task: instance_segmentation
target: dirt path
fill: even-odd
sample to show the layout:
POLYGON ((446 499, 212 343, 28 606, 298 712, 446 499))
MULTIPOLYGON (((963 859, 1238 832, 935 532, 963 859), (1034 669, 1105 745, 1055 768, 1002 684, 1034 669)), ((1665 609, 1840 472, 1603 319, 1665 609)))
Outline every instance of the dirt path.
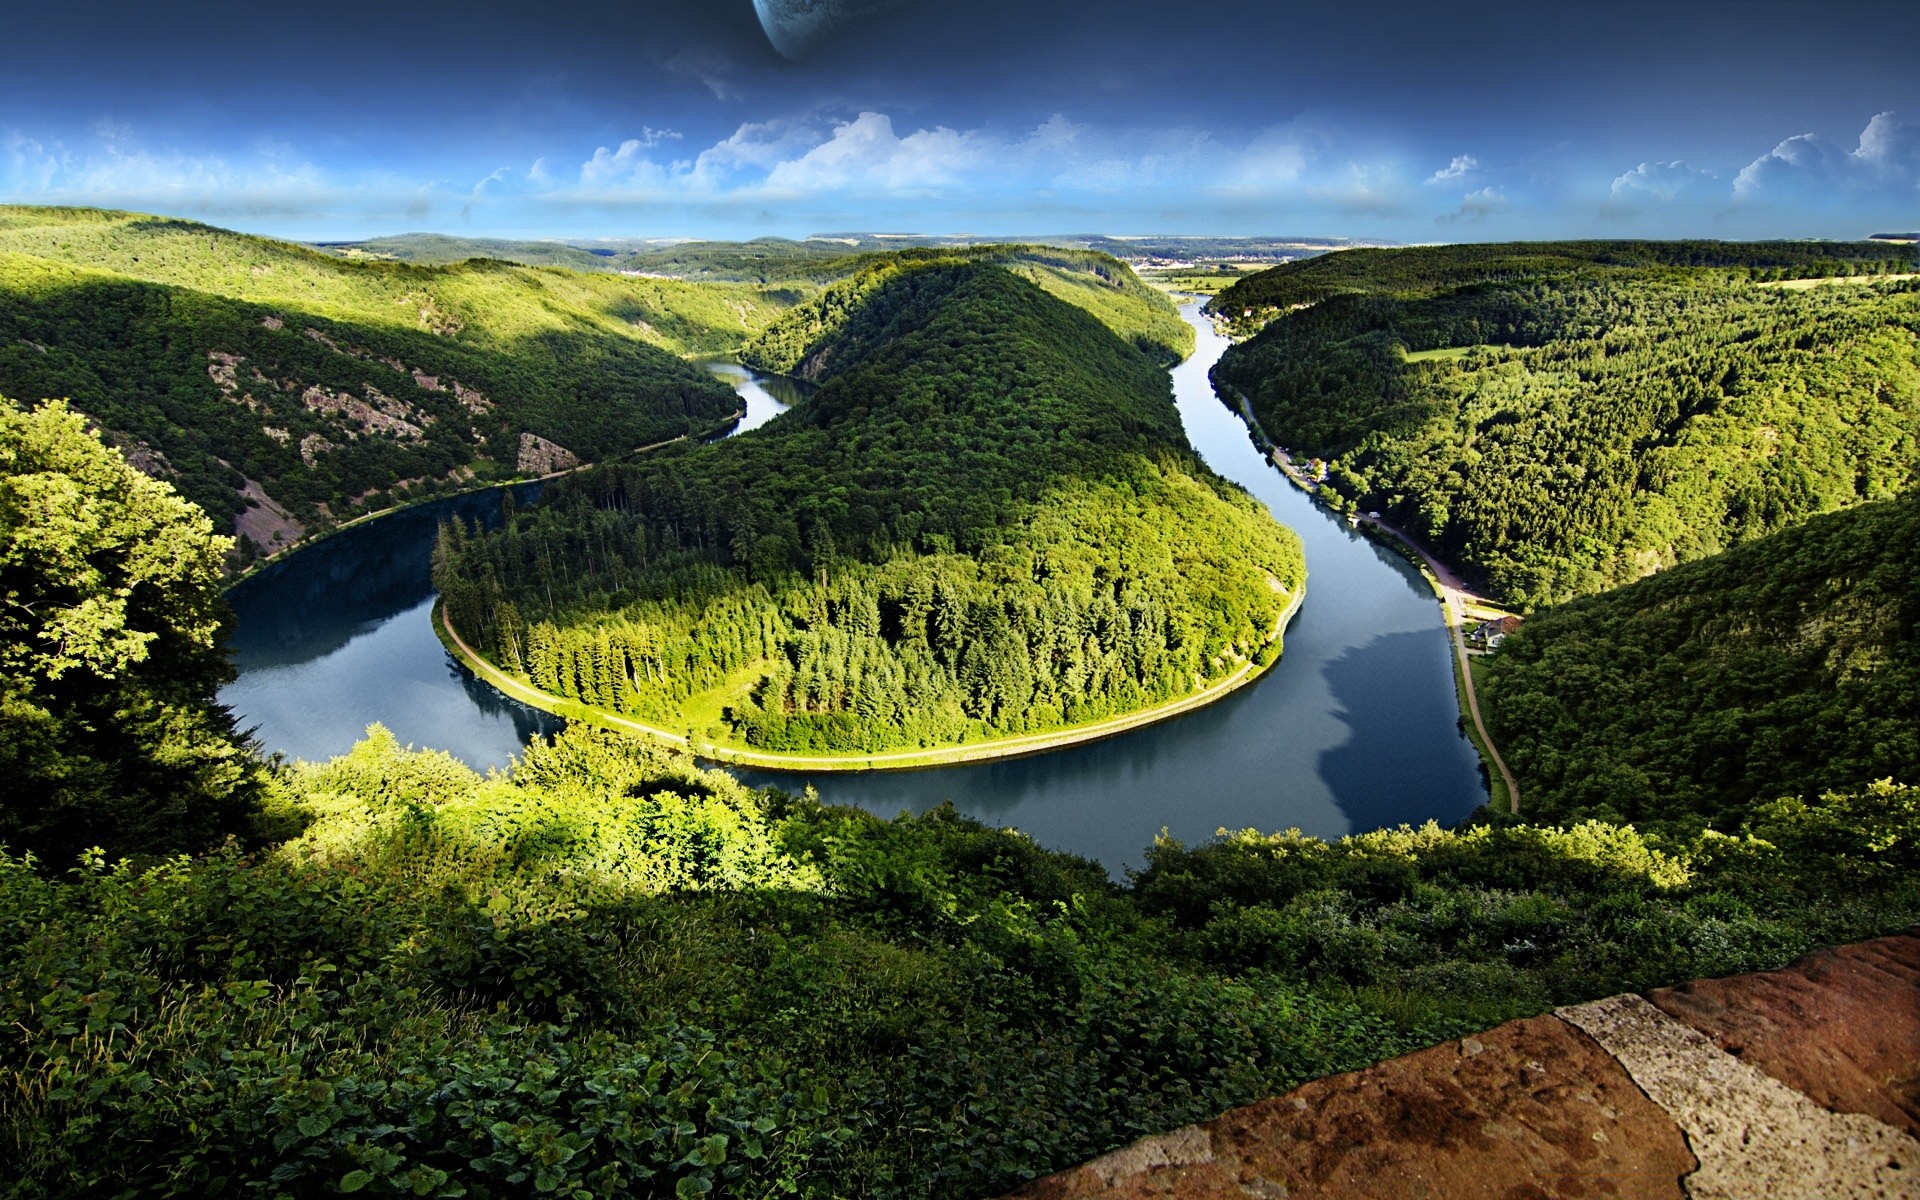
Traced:
MULTIPOLYGON (((436 629, 463 663, 483 680, 509 696, 543 710, 690 748, 704 758, 745 766, 781 770, 857 771, 924 768, 1030 755, 1110 737, 1200 708, 1222 697, 1261 674, 1254 659, 1242 663, 1232 674, 1199 692, 1154 707, 1068 729, 998 739, 953 747, 885 752, 866 755, 802 755, 758 752, 706 742, 690 742, 686 735, 548 694, 503 672, 477 654, 446 621, 441 605, 435 604, 432 619, 436 629)), ((1272 637, 1280 637, 1304 600, 1305 586, 1299 588, 1276 622, 1272 637)))

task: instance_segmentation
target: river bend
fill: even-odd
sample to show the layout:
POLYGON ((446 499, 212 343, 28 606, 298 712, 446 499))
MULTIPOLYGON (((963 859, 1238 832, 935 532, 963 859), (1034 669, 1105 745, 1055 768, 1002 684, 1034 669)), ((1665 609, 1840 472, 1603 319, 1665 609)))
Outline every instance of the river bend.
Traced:
MULTIPOLYGON (((1242 422, 1215 399, 1206 373, 1229 344, 1188 304, 1199 347, 1173 374, 1176 399, 1189 439, 1214 470, 1247 488, 1304 539, 1309 575, 1306 602, 1288 630, 1283 659, 1254 683, 1197 712, 1100 742, 1027 758, 909 772, 813 775, 728 768, 745 781, 797 790, 811 784, 826 801, 859 805, 886 816, 947 803, 991 823, 1022 828, 1045 845, 1091 856, 1116 871, 1138 864, 1161 829, 1192 843, 1225 828, 1298 829, 1323 838, 1429 818, 1457 822, 1487 798, 1476 754, 1461 734, 1446 632, 1431 592, 1411 566, 1311 503, 1257 453, 1242 422)), ((447 514, 497 524, 502 497, 492 491, 411 509, 344 532, 263 571, 230 593, 239 620, 231 643, 239 678, 220 695, 269 752, 317 760, 344 752, 371 721, 385 724, 405 743, 448 750, 476 767, 504 766, 529 737, 556 729, 556 719, 501 696, 452 660, 431 631, 429 561, 436 523, 447 514)), ((795 399, 793 385, 728 364, 713 364, 745 397, 748 412, 736 434, 762 424, 795 399)))

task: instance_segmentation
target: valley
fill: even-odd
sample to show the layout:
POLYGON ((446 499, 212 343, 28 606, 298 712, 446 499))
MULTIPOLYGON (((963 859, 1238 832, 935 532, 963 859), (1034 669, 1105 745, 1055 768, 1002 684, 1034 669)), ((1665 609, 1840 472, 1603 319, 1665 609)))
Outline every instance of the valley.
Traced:
MULTIPOLYGON (((1311 1080, 1600 996, 1780 965, 1806 949, 1901 930, 1920 916, 1913 481, 1917 374, 1905 248, 1586 243, 1340 252, 1244 276, 1209 302, 1238 345, 1094 252, 991 246, 881 253, 795 284, 724 346, 746 366, 702 367, 723 338, 641 354, 628 331, 573 328, 596 347, 569 370, 627 360, 713 402, 718 418, 588 456, 544 432, 499 476, 563 474, 363 522, 240 583, 243 685, 358 649, 365 677, 285 706, 289 727, 354 745, 266 757, 223 690, 221 518, 157 483, 187 450, 119 448, 143 427, 37 400, 0 406, 6 772, 0 772, 0 1017, 14 1030, 0 1063, 21 1085, 0 1098, 21 1195, 209 1189, 264 1178, 287 1191, 510 1192, 534 1176, 577 1191, 978 1197, 1311 1080), (1439 609, 1413 568, 1339 518, 1375 510, 1528 618, 1471 669, 1522 799, 1518 813, 1478 805, 1439 609), (819 764, 1091 731, 1230 690, 1177 720, 1011 762, 814 778, 819 764), (567 729, 501 698, 430 641, 433 591, 450 627, 502 677, 557 698, 567 729), (462 753, 352 722, 376 694, 462 753), (1262 457, 1266 437, 1327 468, 1310 501, 1262 457), (675 739, 717 758, 734 746, 802 770, 711 770, 675 739), (650 740, 596 729, 592 709, 654 728, 650 740)), ((219 404, 266 419, 296 384, 310 416, 411 446, 453 418, 413 391, 295 374, 261 343, 204 373, 219 404)), ((231 311, 324 357, 397 376, 386 351, 461 354, 468 328, 359 325, 263 296, 231 311)), ((344 262, 340 295, 401 271, 450 289, 475 272, 583 296, 637 277, 467 263, 451 268, 344 262)), ((101 223, 66 266, 29 254, 21 279, 148 258, 151 232, 84 215, 33 218, 35 232, 101 223)), ((264 253, 194 227, 160 237, 200 278, 238 288, 227 253, 264 253)), ((138 398, 166 337, 103 351, 102 395, 138 398)), ((52 350, 114 326, 83 305, 34 315, 52 350)), ((480 387, 479 350, 446 370, 445 400, 480 387)), ((167 319, 211 301, 168 292, 167 319)))

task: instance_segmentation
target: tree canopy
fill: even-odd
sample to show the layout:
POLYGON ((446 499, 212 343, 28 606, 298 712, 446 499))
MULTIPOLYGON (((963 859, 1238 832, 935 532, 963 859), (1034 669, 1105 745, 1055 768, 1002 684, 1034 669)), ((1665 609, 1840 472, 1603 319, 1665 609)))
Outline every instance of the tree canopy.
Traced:
POLYGON ((443 536, 437 578, 449 617, 466 638, 547 691, 765 751, 865 751, 936 746, 1088 722, 1189 694, 1253 657, 1278 654, 1274 625, 1305 577, 1298 543, 1243 492, 1210 473, 1185 444, 1162 365, 1086 314, 1004 267, 965 258, 910 254, 794 312, 753 345, 757 360, 823 380, 818 392, 762 429, 716 444, 650 456, 569 479, 496 534, 443 536))
POLYGON ((58 401, 28 412, 0 397, 0 844, 60 862, 95 844, 119 855, 205 848, 240 826, 257 790, 259 766, 213 698, 230 671, 216 643, 225 607, 219 593, 220 561, 228 540, 215 534, 208 518, 165 486, 132 469, 58 401))
POLYGON ((1911 279, 1914 248, 1873 243, 1539 243, 1343 252, 1262 272, 1221 293, 1211 307, 1243 327, 1265 326, 1222 358, 1214 378, 1231 404, 1244 393, 1269 437, 1297 454, 1329 461, 1324 495, 1342 507, 1382 511, 1513 605, 1541 605, 1601 590, 1852 504, 1889 497, 1913 480, 1920 465, 1920 280, 1911 279))

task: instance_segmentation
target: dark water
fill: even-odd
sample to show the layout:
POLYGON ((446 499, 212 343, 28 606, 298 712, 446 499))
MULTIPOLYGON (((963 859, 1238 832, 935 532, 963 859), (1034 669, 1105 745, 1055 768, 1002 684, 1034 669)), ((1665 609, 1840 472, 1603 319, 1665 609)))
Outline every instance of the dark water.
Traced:
MULTIPOLYGON (((1190 439, 1215 470, 1247 487, 1304 538, 1309 563, 1308 595, 1287 636, 1285 655, 1261 680, 1196 713, 1088 746, 982 765, 860 775, 735 771, 749 783, 816 788, 824 799, 881 812, 922 811, 949 800, 967 814, 1028 831, 1043 844, 1095 857, 1114 869, 1136 864, 1161 828, 1186 841, 1202 840, 1221 828, 1299 829, 1328 837, 1405 822, 1460 820, 1486 798, 1475 753, 1459 731, 1448 644, 1437 604, 1413 568, 1314 507, 1252 448, 1243 425, 1214 398, 1205 373, 1227 344, 1189 307, 1200 347, 1174 374, 1176 395, 1190 439)), ((502 765, 549 718, 498 696, 453 663, 430 631, 427 565, 439 505, 341 535, 236 588, 238 681, 222 694, 270 749, 309 759, 343 753, 370 720, 386 724, 404 742, 447 749, 476 766, 502 765)), ((749 400, 748 428, 789 400, 772 380, 725 372, 749 400)), ((497 496, 447 502, 497 513, 497 496)))
MULTIPOLYGON (((553 733, 563 726, 560 719, 500 695, 450 657, 431 630, 430 554, 439 523, 450 516, 496 528, 501 519, 502 494, 495 490, 412 508, 342 532, 265 570, 236 587, 228 596, 239 620, 230 644, 239 677, 220 694, 269 751, 317 761, 345 752, 373 721, 386 725, 404 743, 447 750, 475 767, 505 766, 532 735, 553 733)), ((756 375, 733 363, 713 363, 709 367, 742 391, 748 411, 733 433, 756 427, 786 408, 798 390, 791 380, 756 375)), ((537 497, 539 485, 522 485, 514 493, 523 504, 537 497)))

